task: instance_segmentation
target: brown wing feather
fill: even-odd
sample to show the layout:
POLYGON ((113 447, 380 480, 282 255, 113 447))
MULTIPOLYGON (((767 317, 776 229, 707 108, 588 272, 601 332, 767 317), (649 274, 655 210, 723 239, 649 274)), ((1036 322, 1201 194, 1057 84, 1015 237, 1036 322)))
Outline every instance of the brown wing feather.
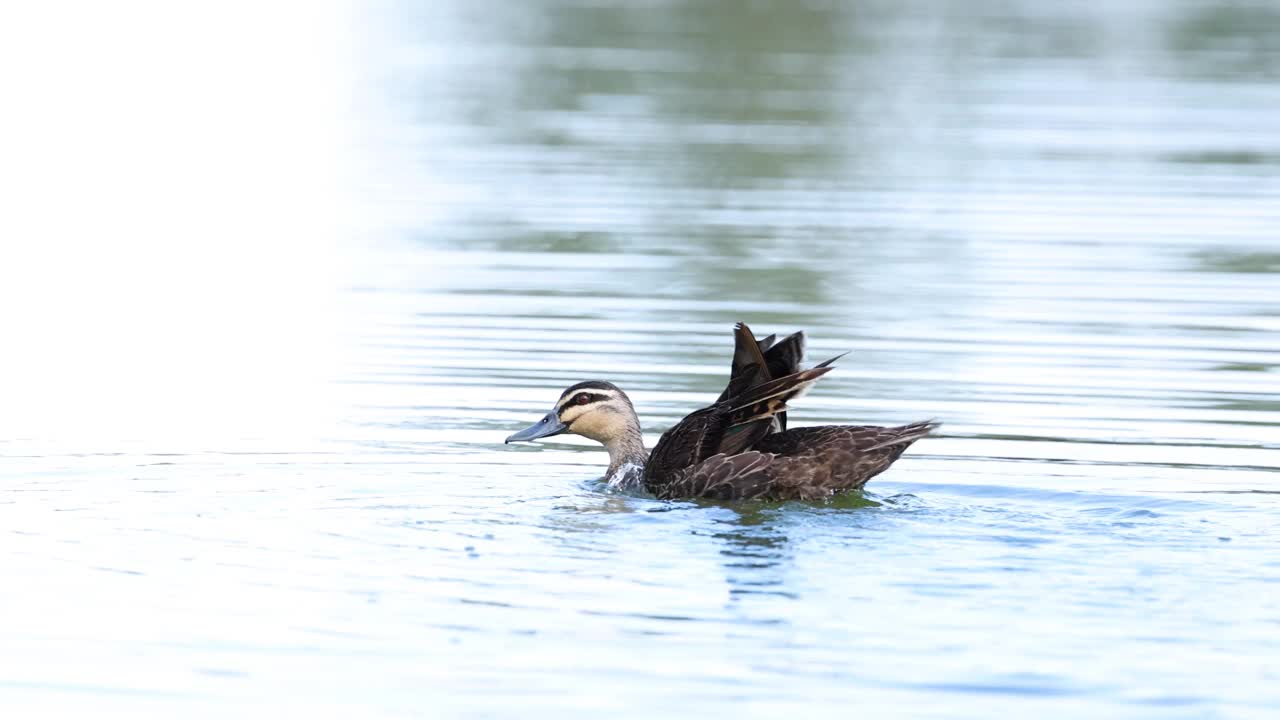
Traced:
POLYGON ((701 498, 719 500, 738 500, 755 498, 765 493, 769 485, 765 471, 776 457, 769 454, 751 451, 734 455, 716 454, 694 467, 685 469, 674 482, 662 488, 658 495, 664 498, 701 498))

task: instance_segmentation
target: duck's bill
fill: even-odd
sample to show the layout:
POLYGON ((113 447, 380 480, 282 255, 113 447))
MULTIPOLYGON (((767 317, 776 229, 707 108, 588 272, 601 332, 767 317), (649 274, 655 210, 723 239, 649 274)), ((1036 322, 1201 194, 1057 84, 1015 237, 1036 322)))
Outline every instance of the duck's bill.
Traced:
POLYGON ((556 412, 552 411, 543 418, 533 425, 506 438, 505 443, 530 441, 559 434, 568 430, 568 426, 560 421, 556 412))

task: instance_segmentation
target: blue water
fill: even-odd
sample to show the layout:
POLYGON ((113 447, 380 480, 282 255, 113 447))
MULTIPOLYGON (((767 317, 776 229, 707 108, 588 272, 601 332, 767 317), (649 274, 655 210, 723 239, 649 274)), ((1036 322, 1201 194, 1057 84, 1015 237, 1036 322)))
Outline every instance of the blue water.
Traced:
POLYGON ((636 717, 676 716, 1272 718, 1280 707, 1280 219, 1280 12, 1265 2, 753 3, 543 1, 400 3, 105 13, 50 53, 35 30, 71 32, 56 12, 34 10, 4 44, 39 72, 16 91, 29 109, 2 141, 19 163, 0 274, 6 354, 0 365, 0 707, 6 716, 636 717), (720 393, 738 319, 762 333, 807 330, 813 360, 851 351, 790 413, 791 424, 945 422, 863 492, 820 503, 716 505, 610 493, 599 480, 607 459, 597 446, 564 436, 520 447, 501 440, 544 414, 567 384, 610 379, 633 397, 651 447, 663 429, 720 393))

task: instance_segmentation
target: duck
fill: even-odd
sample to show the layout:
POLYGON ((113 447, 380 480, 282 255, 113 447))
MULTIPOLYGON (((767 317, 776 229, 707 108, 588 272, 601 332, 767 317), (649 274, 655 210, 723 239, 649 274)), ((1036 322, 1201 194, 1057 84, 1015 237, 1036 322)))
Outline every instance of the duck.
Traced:
POLYGON ((892 427, 861 425, 830 425, 787 428, 788 405, 833 369, 843 353, 808 369, 800 369, 806 341, 803 331, 778 340, 775 334, 759 340, 744 322, 734 326, 734 350, 728 383, 716 401, 689 414, 663 433, 651 452, 645 449, 639 417, 626 392, 608 381, 592 380, 577 383, 563 390, 551 411, 536 423, 507 437, 505 443, 526 442, 570 432, 600 443, 607 450, 610 462, 605 475, 609 488, 622 491, 645 491, 663 500, 764 501, 817 500, 860 489, 899 458, 911 444, 932 434, 941 424, 933 420, 892 427))

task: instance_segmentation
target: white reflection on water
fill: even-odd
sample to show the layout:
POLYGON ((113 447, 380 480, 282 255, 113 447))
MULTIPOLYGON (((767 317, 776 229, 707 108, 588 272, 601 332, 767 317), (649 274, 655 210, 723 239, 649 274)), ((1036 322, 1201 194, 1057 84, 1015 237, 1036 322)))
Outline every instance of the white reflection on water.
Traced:
POLYGON ((5 210, 0 219, 0 316, 7 349, 0 363, 1 428, 6 436, 71 439, 108 450, 112 443, 140 437, 188 449, 218 447, 230 437, 294 431, 326 408, 320 383, 334 379, 337 247, 344 220, 341 169, 350 68, 340 50, 346 40, 343 14, 331 3, 125 3, 20 4, 0 10, 0 61, 8 95, 0 149, 5 210))

